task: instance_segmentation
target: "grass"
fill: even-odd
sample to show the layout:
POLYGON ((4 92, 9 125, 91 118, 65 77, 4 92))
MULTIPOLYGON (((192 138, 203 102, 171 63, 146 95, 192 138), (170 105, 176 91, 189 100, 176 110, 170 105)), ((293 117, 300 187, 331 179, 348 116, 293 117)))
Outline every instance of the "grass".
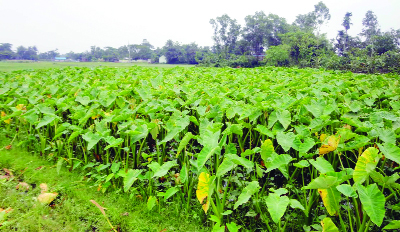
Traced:
POLYGON ((194 67, 194 65, 189 65, 181 64, 177 65, 169 64, 159 64, 137 63, 124 63, 102 62, 31 62, 23 63, 2 61, 4 62, 0 62, 0 71, 9 72, 18 70, 33 69, 39 69, 58 68, 62 68, 70 66, 71 67, 96 67, 100 66, 115 67, 127 68, 135 65, 147 67, 171 68, 178 66, 185 67, 194 67))
POLYGON ((106 213, 111 222, 118 231, 204 231, 208 228, 202 228, 198 218, 197 221, 174 207, 168 207, 160 213, 156 211, 148 211, 145 203, 134 198, 130 199, 128 194, 118 193, 99 193, 93 183, 83 181, 78 172, 70 172, 63 167, 58 175, 54 163, 45 160, 37 155, 33 155, 21 148, 12 147, 9 151, 2 148, 12 140, 1 136, 0 141, 0 176, 5 174, 3 167, 13 171, 14 178, 8 179, 0 179, 0 207, 5 209, 10 207, 14 210, 7 214, 7 221, 0 227, 0 231, 111 231, 111 228, 99 210, 90 200, 94 200, 107 209, 106 213), (50 191, 58 193, 58 197, 50 206, 41 204, 36 200, 40 192, 39 184, 46 183, 50 191), (31 189, 25 192, 15 189, 19 182, 27 182, 31 189))

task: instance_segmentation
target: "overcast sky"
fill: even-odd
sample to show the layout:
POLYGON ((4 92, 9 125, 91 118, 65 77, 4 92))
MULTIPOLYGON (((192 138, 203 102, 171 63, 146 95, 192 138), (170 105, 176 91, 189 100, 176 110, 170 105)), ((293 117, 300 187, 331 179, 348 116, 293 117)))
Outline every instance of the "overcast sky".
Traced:
MULTIPOLYGON (((92 0, 0 0, 0 43, 13 43, 13 49, 20 45, 29 46, 36 45, 40 52, 44 52, 58 48, 62 54, 70 51, 79 52, 89 50, 92 45, 103 47, 107 46, 116 47, 129 44, 141 43, 143 39, 147 39, 151 44, 157 47, 162 47, 168 39, 185 43, 195 42, 202 46, 212 45, 212 26, 208 23, 210 19, 226 14, 235 19, 243 26, 245 17, 259 11, 276 14, 287 19, 287 23, 292 23, 298 14, 304 14, 314 10, 314 6, 320 0, 248 0, 244 1, 220 0, 186 1, 180 0, 154 0, 150 1, 116 0, 112 1, 92 0)), ((372 10, 377 16, 381 30, 400 29, 400 0, 325 0, 324 2, 330 10, 331 18, 330 22, 322 28, 322 32, 326 32, 329 38, 335 38, 338 30, 342 29, 341 23, 345 13, 349 11, 353 13, 352 21, 353 25, 349 31, 350 35, 356 35, 361 32, 363 18, 368 10, 372 10)))

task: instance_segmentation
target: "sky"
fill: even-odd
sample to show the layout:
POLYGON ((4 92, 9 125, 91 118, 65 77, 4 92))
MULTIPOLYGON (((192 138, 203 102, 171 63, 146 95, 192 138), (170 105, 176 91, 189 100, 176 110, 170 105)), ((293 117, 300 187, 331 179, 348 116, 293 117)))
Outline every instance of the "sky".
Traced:
MULTIPOLYGON (((156 47, 163 47, 168 39, 184 44, 195 42, 201 46, 209 46, 213 45, 212 37, 213 31, 209 20, 225 14, 237 20, 244 27, 244 18, 248 15, 253 15, 257 11, 263 11, 267 14, 271 13, 276 14, 286 19, 288 23, 292 23, 298 14, 305 14, 314 10, 314 6, 321 0, 282 0, 278 1, 264 0, 248 0, 244 1, 222 0, 210 0, 194 1, 174 0, 164 1, 154 0, 150 1, 122 0, 105 1, 101 0, 0 0, 0 43, 12 43, 14 51, 19 46, 37 46, 40 53, 56 49, 61 53, 66 53, 70 51, 79 52, 90 50, 90 46, 104 47, 109 46, 117 48, 129 44, 140 44, 145 38, 156 47)), ((343 30, 341 23, 346 12, 353 12, 352 25, 348 34, 355 36, 361 32, 362 26, 362 20, 368 10, 372 10, 377 17, 382 31, 387 31, 391 29, 400 29, 400 0, 323 0, 330 10, 331 20, 321 28, 321 33, 326 33, 329 39, 336 37, 338 30, 343 30)))

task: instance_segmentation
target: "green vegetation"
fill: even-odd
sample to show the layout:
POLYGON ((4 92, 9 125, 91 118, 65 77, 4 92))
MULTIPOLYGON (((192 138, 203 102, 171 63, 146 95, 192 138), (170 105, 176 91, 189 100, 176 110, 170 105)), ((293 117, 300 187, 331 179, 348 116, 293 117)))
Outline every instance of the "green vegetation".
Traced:
MULTIPOLYGON (((398 174, 400 159, 400 99, 399 76, 392 74, 367 75, 314 69, 267 67, 250 69, 214 68, 186 68, 158 69, 134 66, 126 69, 102 68, 72 68, 0 73, 0 101, 2 133, 19 142, 12 145, 25 148, 36 155, 53 161, 57 170, 65 168, 81 172, 83 177, 105 194, 117 193, 146 201, 146 211, 153 213, 169 211, 170 207, 177 212, 211 227, 216 231, 257 231, 379 231, 399 228, 400 208, 400 187, 398 174)), ((111 213, 111 224, 116 222, 111 213)))
MULTIPOLYGON (((156 48, 146 40, 139 44, 124 45, 117 48, 91 46, 89 51, 78 53, 70 52, 62 55, 69 59, 84 61, 114 61, 129 58, 136 60, 141 59, 151 59, 153 63, 158 63, 160 56, 165 55, 168 64, 198 64, 204 67, 245 67, 270 66, 323 68, 333 70, 343 70, 361 73, 386 73, 391 72, 400 73, 400 29, 392 29, 381 32, 377 16, 371 11, 367 11, 362 22, 363 29, 356 36, 352 36, 348 33, 352 28, 352 12, 346 12, 342 22, 343 30, 339 30, 336 37, 329 39, 325 34, 321 33, 321 29, 331 18, 330 12, 327 6, 322 1, 314 5, 314 10, 305 14, 299 14, 291 24, 286 19, 271 13, 267 15, 262 11, 246 16, 244 25, 240 25, 237 20, 225 14, 209 21, 213 29, 213 47, 200 46, 195 43, 183 44, 168 39, 164 46, 156 48)), ((35 46, 25 47, 21 46, 14 52, 10 43, 1 43, 0 48, 0 59, 51 60, 60 55, 57 50, 58 49, 38 54, 35 46)))
POLYGON ((193 65, 188 65, 182 64, 178 65, 160 64, 136 63, 138 62, 132 63, 124 63, 102 62, 8 62, 4 61, 0 63, 0 71, 8 72, 27 69, 31 70, 42 69, 56 68, 77 67, 87 67, 91 68, 100 67, 109 67, 128 68, 134 66, 152 67, 163 68, 170 68, 178 66, 185 67, 193 67, 193 65))
POLYGON ((110 227, 97 208, 89 200, 95 200, 102 206, 106 208, 106 213, 112 224, 119 231, 151 231, 158 232, 163 230, 172 231, 203 231, 198 222, 187 218, 184 214, 178 212, 174 206, 170 206, 158 214, 147 211, 145 202, 132 199, 122 193, 103 193, 97 191, 98 186, 81 178, 82 174, 76 168, 73 173, 64 168, 58 171, 56 165, 32 153, 28 153, 24 149, 13 147, 9 150, 2 148, 11 142, 12 138, 6 138, 1 135, 0 168, 0 209, 12 208, 11 212, 6 214, 7 218, 3 221, 0 211, 0 231, 59 231, 61 227, 65 231, 109 231, 110 227), (49 206, 41 203, 36 200, 41 193, 40 184, 46 183, 50 191, 58 193, 57 198, 49 206), (30 189, 16 189, 16 186, 24 186, 19 183, 27 183, 30 189), (4 170, 11 171, 12 176, 8 175, 4 170))
POLYGON ((322 68, 336 70, 346 70, 354 72, 371 73, 394 72, 400 73, 400 29, 383 32, 380 30, 377 17, 371 10, 367 12, 362 22, 363 26, 362 32, 357 37, 353 37, 348 34, 352 24, 351 19, 352 13, 347 12, 344 17, 342 25, 344 30, 340 30, 335 39, 328 40, 325 34, 320 34, 320 28, 330 20, 331 16, 327 7, 322 1, 314 6, 315 10, 303 15, 298 15, 292 24, 287 23, 286 19, 273 14, 266 15, 263 11, 247 16, 243 27, 227 15, 223 15, 210 21, 214 29, 214 52, 205 54, 197 60, 201 66, 212 67, 246 67, 265 66, 303 67, 322 68), (260 56, 264 59, 256 59, 260 56))

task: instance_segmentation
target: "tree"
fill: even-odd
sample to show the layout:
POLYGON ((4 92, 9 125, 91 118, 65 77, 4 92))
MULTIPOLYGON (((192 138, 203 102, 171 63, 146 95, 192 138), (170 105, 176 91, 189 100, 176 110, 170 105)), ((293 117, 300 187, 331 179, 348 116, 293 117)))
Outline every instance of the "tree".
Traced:
POLYGON ((179 63, 180 59, 180 58, 182 55, 181 47, 178 41, 174 43, 172 40, 168 40, 163 48, 167 61, 168 64, 174 64, 179 63))
POLYGON ((97 59, 101 59, 103 57, 104 51, 105 50, 103 50, 99 47, 95 46, 91 46, 90 49, 90 53, 93 58, 97 59))
POLYGON ((311 13, 297 15, 295 20, 293 23, 293 25, 297 26, 300 30, 308 32, 312 32, 314 30, 315 24, 315 16, 312 11, 311 13))
POLYGON ((376 53, 379 55, 383 54, 389 51, 395 50, 397 48, 396 43, 396 39, 393 35, 393 34, 389 32, 386 32, 381 35, 375 36, 373 39, 373 43, 376 53))
MULTIPOLYGON (((118 55, 118 50, 112 47, 105 47, 104 52, 102 57, 104 60, 105 61, 112 62, 117 61, 119 60, 118 55)), ((91 54, 89 61, 90 60, 93 58, 91 54)), ((88 58, 90 57, 86 57, 84 58, 88 58)))
POLYGON ((20 46, 18 47, 17 48, 17 57, 18 59, 29 60, 37 60, 38 58, 37 54, 38 50, 37 50, 36 46, 31 46, 27 48, 23 47, 25 46, 20 46))
MULTIPOLYGON (((320 67, 321 60, 325 57, 335 55, 331 50, 331 45, 327 39, 323 36, 317 36, 309 32, 298 31, 296 32, 291 32, 281 35, 282 44, 279 50, 282 50, 284 44, 289 50, 290 63, 293 65, 298 65, 301 67, 320 67)), ((275 48, 276 50, 279 48, 275 48)), ((268 55, 268 49, 267 52, 268 55)), ((279 52, 282 53, 282 51, 279 52)))
MULTIPOLYGON (((243 38, 248 42, 251 47, 252 52, 257 55, 262 54, 265 46, 275 46, 280 44, 280 39, 278 35, 282 34, 287 32, 287 28, 288 26, 285 19, 273 14, 266 15, 262 12, 257 12, 253 15, 246 16, 245 21, 246 25, 243 29, 243 38)), ((247 45, 241 42, 240 46, 243 48, 247 45)))
POLYGON ((308 32, 313 31, 311 32, 317 31, 317 35, 319 35, 320 29, 321 26, 325 23, 330 20, 331 16, 327 7, 321 0, 318 4, 314 5, 314 11, 310 12, 306 14, 301 14, 296 17, 296 19, 293 24, 297 26, 302 30, 308 32))
POLYGON ((319 35, 320 29, 320 28, 322 25, 330 20, 331 16, 327 7, 321 0, 317 5, 314 6, 314 9, 315 8, 313 13, 315 14, 316 24, 315 26, 317 30, 317 35, 319 35))
POLYGON ((380 33, 380 31, 378 21, 376 15, 371 11, 367 11, 365 17, 362 22, 363 26, 362 32, 359 34, 365 38, 365 41, 367 45, 374 43, 373 42, 373 37, 379 35, 380 33))
POLYGON ((15 53, 13 52, 11 48, 12 48, 12 44, 8 43, 0 43, 0 60, 13 59, 15 57, 15 53))
POLYGON ((352 26, 351 19, 352 14, 351 12, 347 12, 345 15, 344 19, 343 20, 342 25, 345 29, 346 34, 348 34, 348 29, 349 31, 351 24, 352 26))
MULTIPOLYGON (((236 49, 235 47, 234 54, 236 55, 240 55, 251 54, 251 53, 253 50, 254 52, 253 47, 249 41, 247 39, 243 38, 243 39, 238 40, 236 44, 236 49)), ((256 46, 254 47, 258 47, 260 46, 256 46)), ((244 35, 243 36, 244 38, 244 35)))
POLYGON ((198 51, 197 50, 195 58, 197 63, 198 63, 202 62, 204 58, 208 56, 210 54, 212 54, 212 52, 210 48, 211 47, 205 46, 204 47, 200 47, 198 51))
POLYGON ((214 30, 213 41, 214 39, 215 46, 217 53, 225 53, 226 55, 234 51, 238 38, 240 35, 240 30, 241 26, 237 23, 236 19, 232 19, 226 14, 223 15, 215 19, 211 19, 210 22, 214 30))
POLYGON ((197 64, 196 58, 196 54, 199 49, 198 45, 194 42, 193 43, 184 45, 182 47, 183 63, 192 64, 197 64))
POLYGON ((342 56, 346 56, 346 53, 348 49, 349 40, 351 39, 348 34, 348 30, 350 29, 350 25, 352 25, 351 20, 352 13, 351 12, 347 12, 343 20, 342 25, 344 28, 344 30, 341 30, 338 32, 338 36, 336 38, 337 43, 335 44, 335 48, 336 48, 339 55, 342 56))
POLYGON ((56 50, 47 51, 49 52, 40 53, 39 55, 39 59, 50 60, 54 59, 55 57, 59 56, 59 54, 58 49, 54 49, 56 50))

